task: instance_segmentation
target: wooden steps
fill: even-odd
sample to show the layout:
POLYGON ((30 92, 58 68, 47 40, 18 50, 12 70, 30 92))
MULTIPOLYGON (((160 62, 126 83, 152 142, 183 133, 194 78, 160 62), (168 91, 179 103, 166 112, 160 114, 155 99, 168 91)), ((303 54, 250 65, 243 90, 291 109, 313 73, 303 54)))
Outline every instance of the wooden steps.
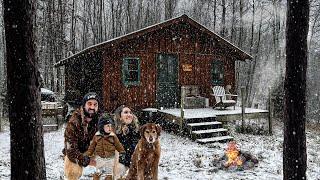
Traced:
POLYGON ((228 141, 233 139, 234 138, 228 135, 228 130, 222 127, 222 123, 214 119, 212 122, 212 117, 209 119, 204 118, 201 120, 202 119, 197 119, 197 121, 192 120, 191 123, 186 123, 187 129, 188 129, 192 139, 199 143, 209 143, 223 141, 228 141))
POLYGON ((218 128, 214 129, 210 129, 202 130, 192 131, 192 133, 200 135, 202 134, 215 133, 222 132, 226 132, 229 130, 222 128, 218 128))
POLYGON ((205 138, 201 139, 197 139, 196 142, 201 143, 201 144, 214 142, 225 141, 229 141, 233 139, 233 137, 229 136, 219 136, 217 137, 205 138))
POLYGON ((222 123, 217 121, 212 121, 214 122, 207 122, 193 123, 189 123, 188 126, 194 127, 198 126, 213 125, 222 125, 222 123))
POLYGON ((54 131, 58 130, 58 124, 46 124, 44 125, 43 126, 43 132, 47 132, 54 131))
MULTIPOLYGON (((182 127, 183 133, 193 140, 199 143, 211 143, 219 141, 228 141, 233 139, 233 137, 229 136, 229 133, 227 129, 223 128, 223 123, 217 120, 217 116, 206 111, 208 109, 197 109, 192 112, 186 115, 182 122, 182 127)), ((170 131, 176 132, 176 133, 180 131, 180 111, 173 109, 171 113, 170 113, 165 110, 161 111, 157 111, 157 118, 163 127, 170 131)), ((190 109, 186 109, 190 111, 190 109)))

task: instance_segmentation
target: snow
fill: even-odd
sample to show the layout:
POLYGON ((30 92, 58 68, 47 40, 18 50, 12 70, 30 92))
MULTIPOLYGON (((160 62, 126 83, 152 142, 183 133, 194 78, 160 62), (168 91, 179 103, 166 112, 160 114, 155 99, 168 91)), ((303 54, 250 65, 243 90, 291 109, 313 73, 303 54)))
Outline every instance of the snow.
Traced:
MULTIPOLYGON (((262 135, 258 135, 240 134, 233 131, 234 127, 230 125, 231 134, 235 139, 242 150, 249 152, 260 160, 258 165, 252 169, 241 171, 228 171, 220 170, 212 164, 213 160, 222 156, 226 147, 226 143, 215 143, 204 145, 197 144, 186 137, 181 137, 174 134, 170 134, 166 132, 162 132, 161 137, 161 157, 159 167, 159 179, 170 179, 185 180, 190 179, 194 180, 199 179, 203 180, 208 179, 253 179, 270 180, 283 179, 282 173, 282 160, 283 124, 275 121, 274 126, 274 135, 270 136, 262 135)), ((44 134, 47 179, 59 179, 63 174, 63 161, 61 155, 61 151, 63 147, 63 138, 64 126, 57 131, 51 132, 44 134)), ((319 154, 320 148, 320 134, 319 130, 307 128, 307 153, 308 160, 307 179, 312 180, 320 179, 320 158, 319 154)), ((5 180, 10 179, 10 137, 8 126, 5 126, 4 131, 0 133, 0 179, 5 180)))
MULTIPOLYGON (((232 115, 241 114, 241 107, 236 106, 234 110, 233 107, 229 107, 225 109, 220 110, 220 109, 207 108, 191 109, 184 109, 184 118, 188 119, 199 118, 203 118, 220 116, 227 115, 232 115)), ((164 110, 158 110, 161 112, 173 115, 177 117, 181 117, 181 109, 166 109, 164 110)), ((245 108, 245 112, 246 114, 255 113, 267 113, 268 111, 266 110, 249 108, 245 108)))
POLYGON ((48 89, 42 88, 41 89, 41 93, 44 94, 54 94, 54 92, 48 89))

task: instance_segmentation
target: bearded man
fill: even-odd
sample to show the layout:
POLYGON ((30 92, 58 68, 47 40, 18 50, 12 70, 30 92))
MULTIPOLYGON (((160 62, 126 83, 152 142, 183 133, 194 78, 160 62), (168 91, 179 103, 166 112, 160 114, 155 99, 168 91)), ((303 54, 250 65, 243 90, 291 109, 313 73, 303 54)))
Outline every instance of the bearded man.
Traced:
POLYGON ((97 125, 99 117, 99 112, 98 114, 100 104, 98 95, 93 92, 89 92, 83 97, 82 104, 79 108, 74 111, 67 124, 64 135, 65 140, 64 141, 65 146, 63 152, 65 156, 64 159, 64 171, 66 179, 71 180, 80 178, 82 174, 83 168, 89 165, 89 164, 95 166, 96 162, 88 156, 83 153, 87 151, 93 137, 97 130, 97 125))

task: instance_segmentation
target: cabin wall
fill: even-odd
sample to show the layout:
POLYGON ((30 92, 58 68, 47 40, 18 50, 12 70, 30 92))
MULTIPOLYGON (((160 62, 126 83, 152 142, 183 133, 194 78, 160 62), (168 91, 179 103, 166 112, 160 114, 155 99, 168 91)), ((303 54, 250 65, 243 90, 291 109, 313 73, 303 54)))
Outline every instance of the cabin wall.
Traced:
POLYGON ((72 102, 76 101, 76 103, 80 103, 84 95, 89 92, 95 92, 102 98, 103 96, 102 91, 103 81, 102 83, 103 75, 103 71, 101 55, 98 53, 96 53, 81 57, 79 60, 78 60, 66 65, 66 70, 65 87, 66 91, 65 100, 68 102, 72 102))
POLYGON ((224 61, 225 75, 224 85, 230 84, 234 89, 235 81, 235 63, 228 54, 221 43, 210 36, 187 24, 173 24, 173 25, 143 36, 121 42, 115 43, 112 48, 106 48, 102 55, 103 63, 103 94, 105 109, 110 112, 120 105, 125 104, 136 109, 155 106, 156 96, 156 55, 160 53, 177 54, 179 59, 179 73, 178 78, 179 88, 183 85, 199 85, 202 95, 206 97, 210 97, 210 106, 215 102, 210 95, 211 91, 211 87, 215 85, 211 81, 211 69, 212 61, 216 59, 220 59, 224 61), (141 82, 139 86, 130 86, 126 87, 122 82, 122 60, 126 57, 137 57, 141 59, 141 82), (187 64, 192 66, 192 71, 184 71, 182 66, 187 64))

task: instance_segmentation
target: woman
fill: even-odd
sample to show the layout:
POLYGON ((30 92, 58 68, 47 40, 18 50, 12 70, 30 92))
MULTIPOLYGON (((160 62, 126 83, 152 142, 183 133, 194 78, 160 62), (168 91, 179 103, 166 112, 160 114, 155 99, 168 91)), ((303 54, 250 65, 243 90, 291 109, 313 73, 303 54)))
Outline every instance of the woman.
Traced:
POLYGON ((130 166, 131 158, 131 157, 140 138, 139 130, 139 126, 137 117, 134 115, 129 107, 122 105, 115 110, 115 114, 114 118, 115 122, 115 130, 116 134, 119 139, 125 150, 125 153, 120 155, 119 160, 119 165, 117 169, 119 170, 120 175, 125 175, 126 172, 130 166))

